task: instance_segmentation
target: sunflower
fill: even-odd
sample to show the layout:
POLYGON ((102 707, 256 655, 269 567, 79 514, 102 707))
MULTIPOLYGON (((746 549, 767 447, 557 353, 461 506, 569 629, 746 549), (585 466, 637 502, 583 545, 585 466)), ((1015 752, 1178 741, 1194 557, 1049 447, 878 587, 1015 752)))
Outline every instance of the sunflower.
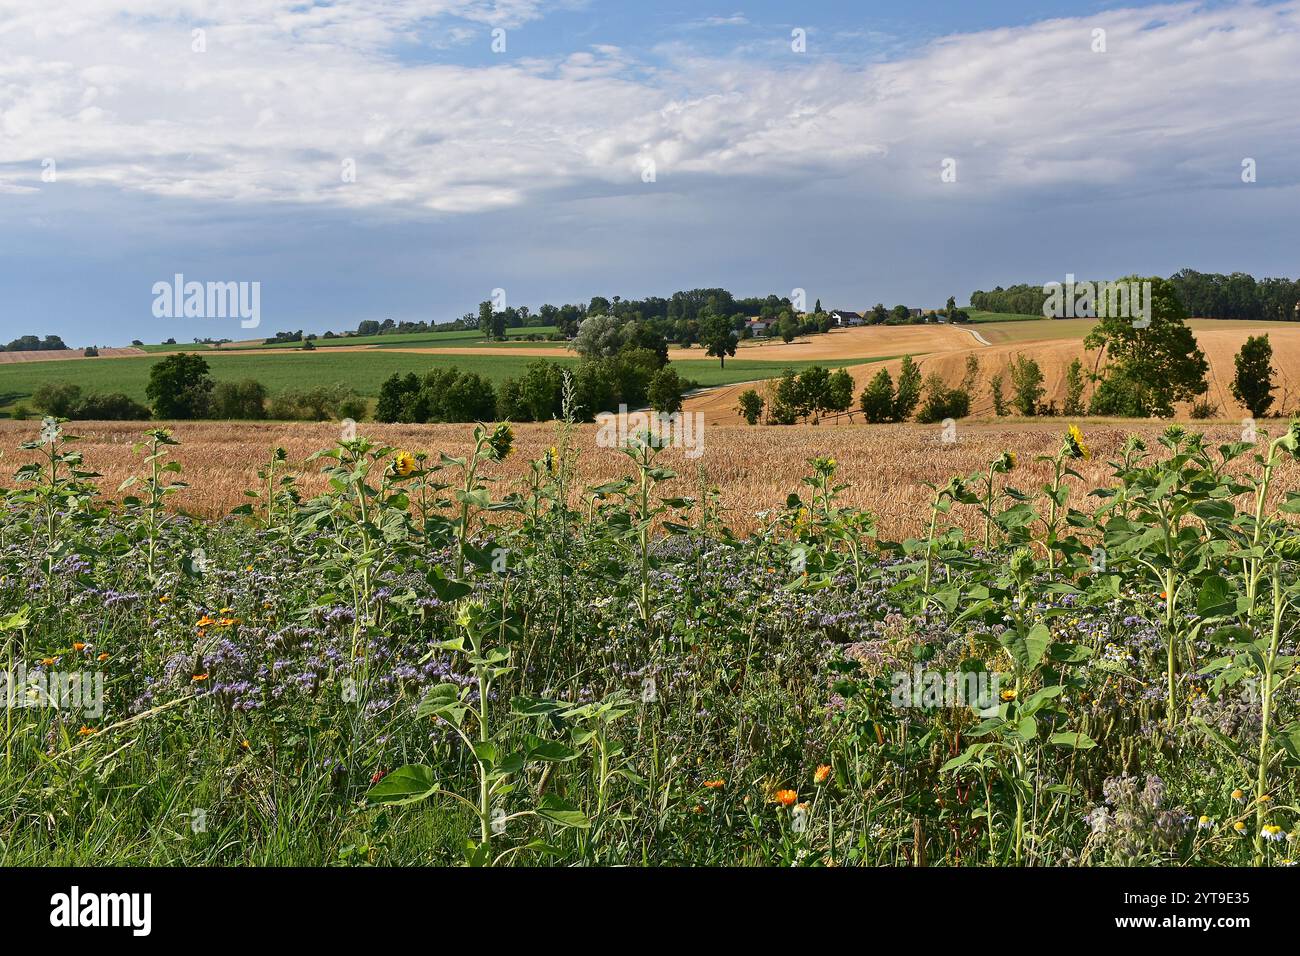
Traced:
POLYGON ((1066 437, 1064 451, 1069 457, 1077 459, 1088 459, 1092 456, 1085 442, 1081 430, 1075 425, 1069 425, 1066 437))
POLYGON ((501 423, 496 426, 487 442, 493 458, 497 461, 501 461, 508 457, 513 448, 514 434, 509 424, 501 423))
POLYGON ((393 461, 393 470, 399 476, 404 478, 409 476, 415 472, 416 468, 416 461, 413 455, 406 451, 399 451, 396 455, 393 461))

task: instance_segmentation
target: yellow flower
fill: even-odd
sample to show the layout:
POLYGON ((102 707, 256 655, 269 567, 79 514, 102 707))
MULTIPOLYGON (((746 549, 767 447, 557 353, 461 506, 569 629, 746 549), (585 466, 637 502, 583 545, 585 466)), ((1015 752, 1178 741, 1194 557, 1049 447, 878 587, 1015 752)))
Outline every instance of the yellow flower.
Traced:
POLYGON ((393 461, 393 468, 396 474, 402 477, 409 477, 416 469, 416 462, 414 456, 405 451, 399 451, 396 455, 393 461))
POLYGON ((95 730, 85 725, 83 725, 78 731, 78 736, 89 736, 95 734, 95 730))
POLYGON ((1070 425, 1067 432, 1065 450, 1070 457, 1078 459, 1089 459, 1091 455, 1080 429, 1075 425, 1070 425))
POLYGON ((1242 821, 1236 821, 1233 825, 1234 831, 1239 832, 1243 832, 1246 828, 1246 824, 1242 821))
POLYGON ((792 806, 798 799, 798 795, 796 791, 788 789, 780 789, 775 792, 774 797, 774 802, 786 807, 792 806))
POLYGON ((217 623, 217 620, 206 614, 196 622, 196 626, 201 629, 205 628, 217 623))
POLYGON ((199 682, 206 681, 210 675, 206 673, 200 674, 192 675, 191 682, 199 682))
POLYGON ((84 650, 87 645, 83 642, 74 642, 72 646, 74 651, 79 652, 84 650))
POLYGON ((814 782, 817 784, 822 784, 829 778, 832 768, 828 765, 819 765, 814 772, 814 782))
POLYGON ((97 661, 102 662, 107 661, 110 656, 106 651, 97 656, 97 661))
POLYGON ((1242 801, 1246 798, 1244 792, 1240 789, 1234 789, 1231 795, 1231 799, 1238 801, 1242 801))
POLYGON ((719 779, 704 781, 703 786, 709 789, 719 789, 725 786, 725 781, 720 778, 719 779))
POLYGON ((1015 700, 1017 695, 1016 691, 1013 689, 1009 689, 1001 692, 1001 699, 1004 701, 1008 701, 1015 700))

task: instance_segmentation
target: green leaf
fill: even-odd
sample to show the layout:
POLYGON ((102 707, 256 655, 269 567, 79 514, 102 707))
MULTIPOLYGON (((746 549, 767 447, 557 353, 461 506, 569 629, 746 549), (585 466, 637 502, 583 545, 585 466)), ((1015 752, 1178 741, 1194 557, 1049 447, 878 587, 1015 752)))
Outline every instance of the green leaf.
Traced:
POLYGON ((421 765, 406 765, 396 769, 384 777, 367 792, 367 799, 372 802, 394 805, 402 805, 416 803, 428 798, 436 791, 437 787, 433 772, 429 767, 421 765))
POLYGON ((1062 732, 1053 734, 1049 738, 1049 744, 1075 749, 1089 749, 1096 746, 1096 742, 1086 734, 1074 732, 1062 732))
POLYGON ((584 814, 570 804, 553 795, 547 795, 537 813, 542 817, 562 826, 579 829, 586 829, 590 827, 590 822, 584 814))

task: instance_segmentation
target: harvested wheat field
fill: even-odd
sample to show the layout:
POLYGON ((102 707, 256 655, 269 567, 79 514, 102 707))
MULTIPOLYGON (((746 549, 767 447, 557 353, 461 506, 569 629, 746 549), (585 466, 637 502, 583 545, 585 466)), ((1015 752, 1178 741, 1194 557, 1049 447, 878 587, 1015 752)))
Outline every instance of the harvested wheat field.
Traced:
MULTIPOLYGON (((54 361, 79 360, 86 358, 81 349, 70 349, 66 350, 46 350, 0 351, 0 364, 54 361)), ((98 358, 137 357, 148 354, 143 349, 132 347, 98 349, 98 358)))
MULTIPOLYGON (((881 536, 893 540, 922 534, 932 493, 927 484, 942 484, 955 475, 986 471, 989 461, 1006 449, 1020 456, 1009 484, 1027 490, 1050 480, 1050 467, 1033 459, 1059 450, 1064 421, 959 423, 955 443, 944 443, 939 427, 910 424, 840 427, 802 425, 786 427, 713 426, 705 429, 702 455, 691 461, 678 449, 664 450, 661 458, 682 477, 663 486, 665 494, 694 495, 699 473, 720 490, 733 530, 742 533, 755 527, 754 512, 782 507, 789 492, 806 492, 801 483, 810 457, 828 454, 839 461, 838 476, 848 485, 843 500, 876 514, 881 536)), ((291 464, 300 469, 302 490, 311 495, 325 488, 316 464, 302 464, 309 454, 332 444, 339 435, 334 424, 181 422, 170 426, 181 445, 172 449, 189 487, 170 500, 175 508, 206 518, 220 517, 246 501, 242 490, 259 484, 256 473, 277 446, 286 448, 291 464)), ((111 496, 126 477, 141 472, 140 456, 132 450, 148 423, 77 423, 69 425, 87 464, 103 476, 98 481, 102 492, 111 496)), ((416 453, 464 455, 472 449, 472 425, 363 425, 361 434, 416 453)), ((1082 425, 1094 457, 1075 466, 1089 483, 1101 483, 1126 435, 1142 434, 1153 448, 1163 424, 1108 422, 1082 425)), ((587 487, 627 474, 627 460, 618 450, 596 446, 596 425, 584 425, 575 429, 578 480, 587 487)), ((502 479, 501 494, 526 473, 530 461, 541 457, 556 441, 556 427, 550 424, 516 425, 516 451, 495 474, 502 479)), ((5 482, 19 463, 30 459, 16 447, 37 434, 38 423, 0 422, 0 446, 6 450, 5 482)), ((1203 429, 1217 443, 1239 439, 1239 426, 1219 424, 1203 429)), ((973 532, 979 524, 974 513, 958 508, 953 519, 973 532)), ((1289 473, 1279 477, 1278 491, 1300 489, 1300 483, 1289 473)))

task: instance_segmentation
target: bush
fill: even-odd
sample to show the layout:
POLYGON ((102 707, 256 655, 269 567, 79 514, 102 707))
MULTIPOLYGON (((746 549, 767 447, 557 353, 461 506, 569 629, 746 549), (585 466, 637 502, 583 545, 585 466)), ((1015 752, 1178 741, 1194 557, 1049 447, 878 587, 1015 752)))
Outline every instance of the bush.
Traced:
POLYGON ((259 381, 248 379, 238 383, 228 382, 216 383, 212 393, 210 407, 212 417, 219 419, 262 419, 266 417, 267 390, 259 381))
POLYGON ((150 409, 122 393, 90 394, 76 406, 69 418, 79 420, 148 421, 151 415, 150 409))
POLYGON ((942 378, 936 373, 926 378, 924 400, 917 414, 917 421, 924 424, 938 423, 948 419, 957 419, 966 417, 969 413, 970 407, 969 393, 963 388, 948 388, 942 378))
POLYGON ((75 384, 62 382, 47 382, 38 387, 32 397, 32 401, 36 409, 54 417, 72 418, 72 412, 81 399, 81 388, 75 384))
POLYGON ((354 390, 340 383, 329 386, 320 386, 303 390, 286 390, 271 398, 268 411, 269 417, 274 419, 316 421, 337 420, 357 416, 346 414, 361 400, 354 390))
POLYGON ((1190 417, 1195 420, 1203 420, 1212 419, 1218 416, 1219 412, 1218 406, 1207 399, 1195 402, 1190 411, 1190 417))
POLYGON ((99 353, 97 347, 91 346, 84 349, 83 353, 83 357, 98 357, 99 353))

